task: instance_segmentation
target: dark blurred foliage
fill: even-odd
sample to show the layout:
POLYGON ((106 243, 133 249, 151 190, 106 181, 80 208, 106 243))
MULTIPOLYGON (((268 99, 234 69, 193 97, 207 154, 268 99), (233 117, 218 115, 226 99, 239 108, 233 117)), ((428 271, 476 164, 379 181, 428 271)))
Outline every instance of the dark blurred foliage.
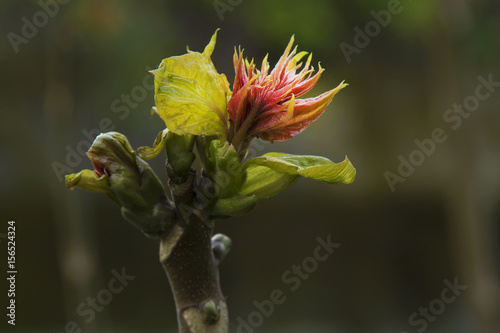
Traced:
MULTIPOLYGON (((429 324, 425 332, 500 332, 499 320, 500 158, 500 91, 493 92, 455 131, 443 119, 444 112, 474 93, 480 76, 500 82, 500 3, 492 0, 401 1, 402 11, 348 62, 339 46, 343 42, 354 45, 355 27, 362 29, 374 18, 370 12, 387 9, 388 1, 266 0, 231 1, 238 4, 220 17, 212 0, 164 1, 75 0, 60 6, 57 13, 15 53, 7 33, 21 34, 23 16, 29 20, 42 9, 36 1, 4 0, 0 6, 0 25, 5 36, 0 51, 1 141, 0 233, 6 233, 6 222, 12 218, 17 223, 17 332, 63 332, 68 321, 75 321, 82 332, 175 332, 175 310, 168 283, 157 258, 159 244, 147 239, 123 220, 116 205, 103 195, 67 190, 52 167, 55 161, 66 165, 67 150, 87 150, 86 135, 95 136, 103 125, 126 134, 134 147, 151 144, 163 125, 159 118, 148 115, 154 100, 147 71, 157 66, 163 58, 184 53, 187 44, 191 50, 202 50, 217 27, 221 28, 213 60, 219 72, 226 73, 230 82, 233 78, 232 57, 235 46, 243 45, 246 56, 260 62, 267 52, 273 66, 293 33, 300 49, 314 52, 313 62, 327 69, 311 96, 332 88, 344 79, 351 85, 338 94, 323 116, 306 131, 288 142, 265 145, 261 152, 270 151, 323 155, 340 162, 346 154, 359 171, 353 185, 335 186, 303 180, 275 198, 260 201, 256 210, 244 217, 218 221, 216 231, 228 234, 233 240, 233 250, 221 266, 222 285, 230 308, 232 331, 237 332, 238 316, 246 319, 256 308, 252 301, 266 300, 274 288, 284 290, 286 299, 254 332, 414 332, 422 326, 410 326, 409 316, 441 296, 445 279, 467 285, 468 289, 429 324), (402 183, 397 183, 392 193, 383 174, 387 171, 398 173, 399 155, 407 158, 417 147, 413 140, 430 138, 434 128, 443 128, 448 138, 402 183), (329 236, 341 246, 292 292, 281 275, 313 254, 317 238, 329 236), (122 267, 136 278, 88 323, 76 311, 80 303, 98 294, 122 267)), ((71 173, 91 166, 89 160, 75 158, 71 173)), ((162 157, 150 162, 164 181, 162 157)), ((1 283, 3 305, 7 286, 1 283)), ((6 242, 2 238, 1 252, 6 253, 6 242)))

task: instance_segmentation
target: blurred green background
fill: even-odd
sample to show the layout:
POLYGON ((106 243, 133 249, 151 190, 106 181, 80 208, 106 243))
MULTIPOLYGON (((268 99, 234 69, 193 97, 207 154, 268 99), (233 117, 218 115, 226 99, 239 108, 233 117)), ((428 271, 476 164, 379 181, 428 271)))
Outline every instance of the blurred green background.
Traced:
MULTIPOLYGON (((313 51, 313 61, 326 69, 311 97, 346 81, 351 85, 337 95, 323 116, 306 131, 288 142, 262 145, 258 150, 321 155, 340 162, 346 154, 358 170, 357 179, 352 185, 338 186, 303 180, 273 199, 262 200, 249 216, 216 222, 216 232, 224 232, 233 239, 233 249, 221 266, 222 287, 229 305, 232 332, 441 332, 500 333, 499 249, 500 229, 500 88, 494 86, 474 109, 452 122, 442 118, 451 107, 473 101, 481 77, 500 82, 500 2, 492 0, 404 0, 395 8, 395 1, 260 0, 134 1, 101 0, 73 1, 48 8, 54 15, 38 14, 47 2, 4 0, 0 6, 0 22, 4 36, 0 52, 1 140, 0 237, 7 233, 7 221, 16 220, 17 299, 17 326, 8 325, 4 314, 0 327, 19 332, 162 332, 176 332, 175 307, 166 277, 158 261, 158 243, 147 239, 124 221, 116 205, 103 195, 67 190, 60 175, 92 166, 82 154, 95 134, 112 128, 127 135, 134 148, 152 143, 163 122, 149 115, 153 100, 149 70, 156 67, 163 58, 184 53, 186 45, 201 52, 216 28, 221 28, 213 58, 216 68, 233 82, 232 53, 238 44, 259 63, 266 53, 274 66, 293 33, 300 50, 313 51), (313 254, 317 237, 327 238, 342 245, 292 292, 281 275, 313 254), (384 173, 398 173, 399 155, 408 160, 418 147, 414 141, 428 139, 435 128, 442 128, 447 138, 391 191, 384 173), (116 269, 136 277, 88 322, 76 310, 106 287, 116 269), (239 328, 239 319, 258 321, 254 301, 268 300, 273 289, 282 289, 287 300, 253 329, 239 328), (468 286, 450 305, 439 301, 448 281, 468 286), (385 28, 376 22, 373 12, 394 10, 385 28), (426 319, 420 314, 410 322, 412 314, 432 305, 438 314, 426 319), (358 48, 347 57, 341 45, 358 48), (369 42, 358 36, 369 27, 369 42), (39 27, 22 27, 35 19, 39 27)), ((7 304, 7 285, 2 277, 0 297, 3 310, 7 304)), ((163 157, 150 162, 164 181, 163 157)), ((6 238, 0 238, 1 263, 7 260, 6 238)))

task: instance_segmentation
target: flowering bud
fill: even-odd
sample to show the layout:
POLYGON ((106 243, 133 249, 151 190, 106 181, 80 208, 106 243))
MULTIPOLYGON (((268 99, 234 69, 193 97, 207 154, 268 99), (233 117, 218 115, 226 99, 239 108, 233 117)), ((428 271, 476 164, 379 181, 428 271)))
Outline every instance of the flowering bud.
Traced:
POLYGON ((173 218, 173 210, 166 196, 164 186, 147 163, 137 156, 136 152, 132 149, 126 137, 118 132, 108 132, 98 136, 87 153, 96 171, 84 170, 79 173, 66 176, 66 185, 71 189, 78 187, 94 192, 102 192, 107 194, 122 207, 122 214, 126 220, 143 231, 147 236, 158 237, 169 229, 169 223, 173 218))
POLYGON ((324 69, 319 66, 318 72, 313 75, 314 69, 310 66, 312 57, 311 53, 305 63, 300 62, 308 52, 297 52, 297 48, 292 49, 294 42, 293 35, 289 43, 274 69, 271 69, 265 56, 260 70, 257 69, 253 61, 249 62, 243 58, 243 51, 235 52, 233 60, 235 69, 235 79, 232 94, 228 104, 228 110, 230 121, 228 137, 242 158, 245 156, 245 152, 251 140, 255 137, 272 142, 286 140, 305 130, 310 124, 320 116, 336 94, 347 85, 343 82, 333 89, 314 98, 302 99, 296 99, 309 91, 316 85, 324 69))

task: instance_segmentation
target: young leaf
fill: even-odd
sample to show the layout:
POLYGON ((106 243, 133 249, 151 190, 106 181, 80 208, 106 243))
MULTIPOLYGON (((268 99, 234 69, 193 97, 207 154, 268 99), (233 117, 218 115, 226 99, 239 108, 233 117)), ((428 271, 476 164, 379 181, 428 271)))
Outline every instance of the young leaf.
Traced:
POLYGON ((151 159, 157 156, 163 149, 165 143, 165 139, 168 133, 168 129, 166 128, 158 134, 152 147, 145 146, 137 148, 137 152, 140 158, 147 160, 151 159))
POLYGON ((356 170, 347 158, 342 162, 338 163, 334 163, 327 158, 307 155, 295 155, 280 153, 269 153, 259 157, 251 159, 244 165, 244 170, 246 177, 241 187, 239 192, 246 195, 255 195, 259 198, 266 198, 278 193, 294 183, 300 176, 322 181, 332 184, 348 184, 353 182, 356 174, 356 170))
POLYGON ((66 185, 72 191, 75 187, 79 187, 91 192, 102 193, 111 193, 108 183, 108 176, 104 175, 99 176, 94 170, 85 169, 76 174, 65 175, 66 185))
POLYGON ((158 114, 164 121, 169 130, 179 135, 191 134, 196 135, 215 135, 222 138, 226 138, 228 125, 227 100, 227 95, 229 88, 229 84, 224 74, 218 74, 210 57, 214 47, 217 33, 216 31, 203 53, 192 52, 179 56, 174 56, 163 60, 158 69, 151 71, 155 76, 155 101, 158 114))
POLYGON ((245 173, 246 177, 239 191, 239 193, 249 196, 254 195, 259 199, 267 198, 275 195, 292 185, 298 180, 300 176, 277 172, 267 167, 253 164, 246 167, 245 173))

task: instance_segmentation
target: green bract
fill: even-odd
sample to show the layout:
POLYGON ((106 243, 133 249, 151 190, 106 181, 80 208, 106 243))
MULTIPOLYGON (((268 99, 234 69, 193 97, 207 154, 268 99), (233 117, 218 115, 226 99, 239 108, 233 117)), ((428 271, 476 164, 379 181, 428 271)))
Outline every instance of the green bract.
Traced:
POLYGON ((226 137, 228 126, 227 97, 229 89, 229 84, 224 74, 218 74, 210 57, 214 49, 217 35, 217 30, 212 37, 210 42, 206 47, 203 53, 195 52, 190 52, 184 55, 167 58, 162 61, 158 69, 151 71, 155 76, 155 100, 157 111, 169 130, 180 135, 188 134, 209 136, 214 135, 222 138, 226 137))

